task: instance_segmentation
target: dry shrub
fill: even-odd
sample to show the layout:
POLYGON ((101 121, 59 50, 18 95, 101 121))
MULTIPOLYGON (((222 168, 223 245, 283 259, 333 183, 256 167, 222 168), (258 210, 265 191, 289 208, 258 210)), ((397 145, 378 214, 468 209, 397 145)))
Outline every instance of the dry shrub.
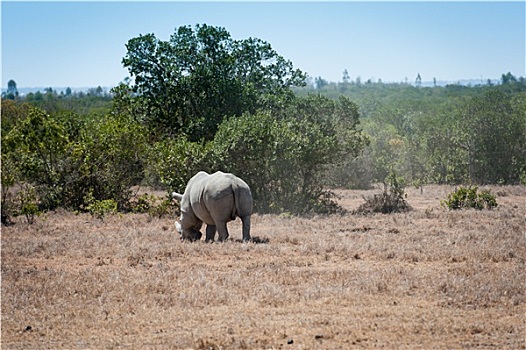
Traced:
POLYGON ((403 184, 402 180, 398 179, 395 175, 391 175, 388 180, 390 184, 384 183, 384 191, 380 194, 375 194, 374 196, 367 198, 364 197, 365 201, 354 213, 361 214, 381 213, 386 214, 402 212, 412 210, 406 200, 407 196, 405 192, 405 187, 403 184))
POLYGON ((359 207, 355 212, 357 214, 363 214, 380 213, 387 214, 406 211, 410 210, 410 207, 405 200, 392 195, 392 193, 384 192, 380 194, 376 194, 372 197, 368 198, 363 198, 366 202, 359 207))

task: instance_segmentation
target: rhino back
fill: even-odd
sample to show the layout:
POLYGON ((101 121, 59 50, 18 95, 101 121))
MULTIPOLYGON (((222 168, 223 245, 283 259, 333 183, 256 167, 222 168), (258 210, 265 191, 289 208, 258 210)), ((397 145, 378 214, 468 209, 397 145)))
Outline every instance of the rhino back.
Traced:
POLYGON ((244 217, 251 214, 253 205, 251 192, 248 185, 241 179, 232 174, 219 172, 210 175, 204 172, 198 172, 189 182, 185 191, 181 205, 182 211, 186 212, 187 216, 194 217, 199 220, 208 224, 214 224, 216 220, 225 221, 234 220, 236 216, 244 217))
POLYGON ((224 221, 234 220, 238 216, 242 217, 252 214, 252 196, 249 187, 244 181, 232 174, 228 173, 216 172, 208 177, 203 195, 205 204, 212 217, 224 221))
POLYGON ((224 197, 229 196, 233 196, 233 192, 232 185, 236 178, 234 175, 217 171, 217 172, 209 176, 205 183, 204 191, 206 192, 206 196, 208 200, 218 200, 224 197))

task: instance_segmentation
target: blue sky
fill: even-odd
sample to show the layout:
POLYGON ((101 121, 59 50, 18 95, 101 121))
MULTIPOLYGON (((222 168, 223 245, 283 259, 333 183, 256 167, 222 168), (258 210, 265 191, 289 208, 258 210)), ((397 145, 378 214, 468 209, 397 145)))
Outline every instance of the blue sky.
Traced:
POLYGON ((498 79, 502 73, 510 72, 517 76, 525 76, 525 2, 232 2, 26 2, 2 1, 2 88, 6 88, 8 80, 14 79, 19 87, 76 87, 115 86, 128 75, 121 63, 127 41, 141 34, 154 33, 160 40, 167 40, 178 26, 202 23, 225 27, 235 39, 257 37, 270 43, 276 51, 312 77, 320 76, 329 81, 341 81, 343 69, 347 69, 351 78, 387 82, 414 81, 418 73, 426 81, 439 80, 456 81, 462 79, 498 79))

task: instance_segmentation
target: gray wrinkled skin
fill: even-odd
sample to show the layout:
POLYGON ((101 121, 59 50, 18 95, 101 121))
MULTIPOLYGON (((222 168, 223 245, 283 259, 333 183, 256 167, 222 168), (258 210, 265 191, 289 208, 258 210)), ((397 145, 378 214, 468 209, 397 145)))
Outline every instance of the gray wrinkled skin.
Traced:
POLYGON ((240 216, 242 222, 243 241, 250 241, 250 217, 252 213, 253 205, 252 195, 249 186, 241 179, 232 174, 219 172, 210 175, 202 171, 191 178, 183 195, 173 192, 172 196, 180 202, 181 210, 180 223, 176 221, 176 228, 181 235, 181 239, 194 241, 200 239, 202 235, 200 230, 203 223, 207 224, 206 233, 206 241, 213 241, 217 230, 219 242, 226 240, 229 236, 226 224, 240 216))

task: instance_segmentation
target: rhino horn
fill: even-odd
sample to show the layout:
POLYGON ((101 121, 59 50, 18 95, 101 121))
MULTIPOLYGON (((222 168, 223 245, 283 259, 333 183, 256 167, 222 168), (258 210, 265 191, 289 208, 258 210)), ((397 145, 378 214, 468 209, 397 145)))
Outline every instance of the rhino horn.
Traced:
POLYGON ((175 221, 175 223, 176 229, 179 234, 182 234, 182 229, 181 224, 177 221, 175 221))

